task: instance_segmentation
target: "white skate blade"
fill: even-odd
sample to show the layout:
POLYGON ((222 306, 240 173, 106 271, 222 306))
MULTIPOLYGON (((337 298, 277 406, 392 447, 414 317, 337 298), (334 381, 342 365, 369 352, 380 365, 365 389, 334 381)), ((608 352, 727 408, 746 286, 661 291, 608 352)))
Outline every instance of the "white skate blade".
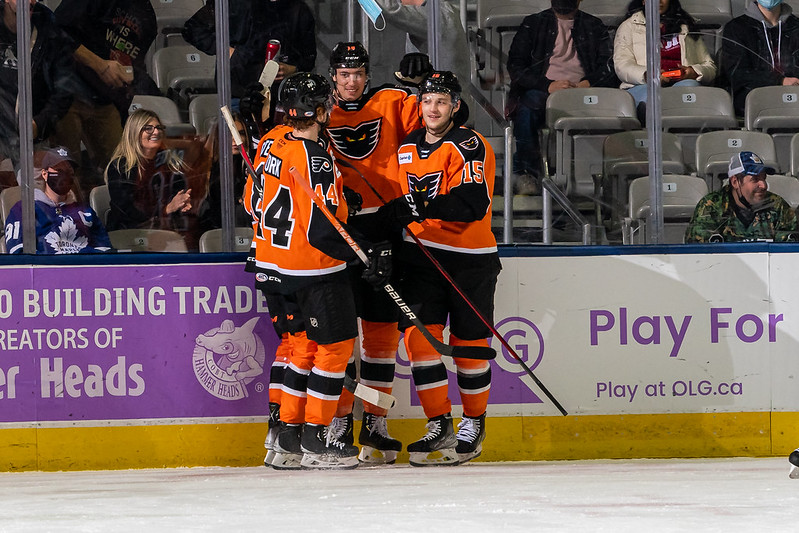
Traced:
POLYGON ((474 451, 468 453, 462 454, 458 454, 459 458, 459 464, 463 464, 467 462, 480 456, 482 451, 482 448, 480 444, 474 451))
POLYGON ((341 457, 330 454, 316 454, 306 453, 302 456, 301 467, 305 469, 352 469, 357 467, 359 463, 357 456, 347 457, 341 457))
POLYGON ((795 466, 796 465, 791 465, 791 469, 789 473, 789 478, 792 479, 799 479, 799 467, 795 466))
POLYGON ((297 470, 301 468, 302 454, 294 454, 282 452, 274 452, 275 454, 271 464, 272 467, 278 470, 297 470))
POLYGON ((393 450, 380 450, 367 446, 363 446, 358 457, 359 461, 367 465, 395 464, 398 452, 393 450))
POLYGON ((279 69, 279 64, 273 60, 269 60, 265 64, 259 79, 259 82, 264 86, 264 90, 268 90, 271 86, 275 79, 278 73, 279 69))
POLYGON ((459 464, 459 457, 454 448, 445 448, 443 449, 431 452, 410 452, 409 463, 413 466, 453 466, 459 464))

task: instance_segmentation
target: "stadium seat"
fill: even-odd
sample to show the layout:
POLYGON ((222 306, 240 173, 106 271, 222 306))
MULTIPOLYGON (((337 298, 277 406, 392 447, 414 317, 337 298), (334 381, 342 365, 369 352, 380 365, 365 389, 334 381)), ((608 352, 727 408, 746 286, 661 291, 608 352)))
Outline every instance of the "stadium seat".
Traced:
MULTIPOLYGON (((605 139, 603 149, 604 170, 603 175, 611 187, 611 198, 615 213, 617 206, 626 204, 628 196, 627 191, 628 182, 632 179, 650 174, 648 157, 649 141, 647 130, 632 130, 608 135, 605 139)), ((673 134, 664 132, 662 136, 662 172, 669 174, 683 174, 685 170, 679 139, 673 134)))
POLYGON ((189 120, 199 135, 204 135, 208 133, 209 129, 219 116, 219 103, 217 94, 204 94, 199 95, 192 99, 189 105, 189 120))
POLYGON ((95 186, 90 192, 89 199, 90 205, 105 226, 107 224, 107 220, 110 209, 110 197, 109 190, 107 185, 95 186))
POLYGON ((150 0, 155 12, 158 29, 158 35, 156 38, 156 43, 160 42, 159 49, 167 44, 163 42, 175 34, 179 35, 186 21, 200 9, 204 6, 204 0, 150 0))
POLYGON ((680 139, 683 152, 683 160, 691 171, 695 171, 696 138, 701 133, 723 129, 735 129, 738 123, 736 119, 731 96, 728 92, 721 88, 702 86, 697 87, 669 87, 661 89, 661 123, 664 131, 674 133, 680 139))
POLYGON ((583 3, 578 7, 583 11, 601 19, 604 24, 610 28, 614 28, 618 26, 626 13, 627 2, 616 0, 591 0, 583 3))
POLYGON ((187 91, 202 92, 212 92, 216 90, 215 77, 215 58, 204 53, 192 46, 170 46, 156 51, 153 56, 153 79, 161 91, 166 95, 172 92, 183 93, 187 91))
POLYGON ((745 103, 745 124, 747 129, 751 131, 760 131, 770 134, 774 140, 777 157, 780 167, 785 169, 789 168, 791 160, 791 138, 799 129, 799 86, 781 86, 758 87, 748 93, 745 103))
MULTIPOLYGON (((685 231, 697 204, 708 192, 708 187, 704 180, 693 176, 672 174, 664 174, 662 178, 662 196, 664 223, 664 244, 678 244, 683 242, 685 231)), ((625 244, 643 244, 647 242, 647 221, 650 214, 650 184, 648 176, 635 179, 631 182, 629 190, 629 219, 624 235, 625 244)))
POLYGON ((167 230, 153 229, 122 229, 108 232, 113 247, 119 252, 175 252, 186 253, 188 250, 185 242, 183 238, 179 233, 167 230))
POLYGON ((711 54, 720 49, 722 27, 733 18, 731 0, 681 0, 681 7, 694 18, 701 32, 707 37, 705 41, 711 54))
POLYGON ((796 177, 776 174, 767 177, 768 190, 777 194, 784 199, 795 209, 799 206, 799 181, 796 177))
MULTIPOLYGON (((555 170, 554 181, 571 196, 577 195, 592 196, 595 190, 593 176, 602 173, 602 145, 606 136, 611 133, 640 128, 632 96, 626 91, 613 88, 576 88, 553 93, 547 98, 546 109, 546 121, 548 129, 555 134, 555 170), (574 148, 579 146, 579 151, 574 148)), ((542 150, 548 151, 548 142, 542 144, 542 150)), ((548 153, 546 158, 551 162, 552 158, 548 153)))
POLYGON ((792 135, 790 146, 791 161, 790 165, 790 174, 795 177, 799 177, 799 133, 792 135))
POLYGON ((141 108, 157 113, 163 125, 166 126, 166 136, 171 137, 186 135, 193 135, 197 133, 193 125, 182 121, 177 104, 169 98, 163 96, 143 95, 134 95, 129 111, 129 113, 141 108))
POLYGON ((697 175, 704 178, 710 190, 716 190, 720 188, 722 179, 726 177, 730 159, 735 154, 741 151, 751 151, 759 155, 766 164, 774 167, 776 171, 780 172, 773 140, 770 135, 760 132, 741 130, 723 130, 704 133, 698 136, 696 146, 696 163, 697 175))
MULTIPOLYGON (((214 253, 223 251, 223 230, 220 228, 206 231, 201 236, 199 242, 199 249, 201 253, 214 253)), ((238 252, 246 252, 250 250, 253 236, 253 227, 236 227, 234 230, 234 246, 233 251, 238 252)))
POLYGON ((0 213, 2 217, 0 220, 2 223, 3 228, 8 215, 11 209, 21 198, 21 189, 18 185, 1 190, 0 195, 0 213))

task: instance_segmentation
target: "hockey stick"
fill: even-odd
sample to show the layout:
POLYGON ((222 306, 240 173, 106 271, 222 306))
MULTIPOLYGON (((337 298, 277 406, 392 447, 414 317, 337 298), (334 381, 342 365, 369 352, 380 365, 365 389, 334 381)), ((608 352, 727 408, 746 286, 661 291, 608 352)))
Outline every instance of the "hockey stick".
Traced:
MULTIPOLYGON (((395 288, 389 283, 384 283, 383 289, 404 314, 440 354, 452 357, 457 357, 469 359, 488 360, 496 358, 496 352, 489 347, 479 346, 454 346, 445 344, 433 336, 402 298, 395 288)), ((331 223, 337 231, 344 239, 362 262, 368 266, 370 262, 368 257, 337 219, 329 210, 324 202, 314 191, 295 167, 291 167, 289 171, 293 178, 294 182, 298 183, 303 190, 331 223)))
MULTIPOLYGON (((567 416, 569 414, 541 381, 537 377, 529 367, 483 314, 477 308, 471 300, 458 285, 455 281, 410 228, 406 226, 405 230, 435 267, 454 289, 485 326, 487 326, 493 335, 511 355, 515 358, 517 362, 531 378, 563 416, 567 416)), ((387 203, 380 194, 357 168, 347 162, 338 159, 336 163, 342 163, 356 171, 361 178, 383 204, 387 203)))
POLYGON ((396 398, 392 395, 362 384, 354 380, 348 375, 345 374, 344 383, 344 388, 350 392, 355 396, 366 402, 382 409, 390 409, 396 404, 396 398))
POLYGON ((231 133, 234 142, 239 148, 247 168, 250 173, 253 180, 253 185, 256 191, 260 195, 262 195, 263 191, 260 185, 258 176, 254 169, 254 168, 242 139, 236 127, 232 116, 228 107, 223 105, 220 109, 224 119, 231 133))

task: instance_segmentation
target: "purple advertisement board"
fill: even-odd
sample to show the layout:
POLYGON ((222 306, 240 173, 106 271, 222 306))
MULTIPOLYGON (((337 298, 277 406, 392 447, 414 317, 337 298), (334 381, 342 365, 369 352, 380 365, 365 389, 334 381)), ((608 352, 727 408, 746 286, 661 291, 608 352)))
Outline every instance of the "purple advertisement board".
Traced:
POLYGON ((4 268, 0 298, 0 422, 256 416, 268 414, 268 371, 278 342, 262 295, 254 289, 252 274, 244 272, 242 264, 205 264, 197 265, 155 265, 4 268))

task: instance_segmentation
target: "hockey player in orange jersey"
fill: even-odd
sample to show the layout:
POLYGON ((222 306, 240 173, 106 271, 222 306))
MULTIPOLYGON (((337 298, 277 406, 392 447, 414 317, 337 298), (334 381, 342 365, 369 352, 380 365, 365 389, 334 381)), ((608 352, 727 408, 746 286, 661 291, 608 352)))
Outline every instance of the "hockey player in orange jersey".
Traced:
MULTIPOLYGON (((288 78, 281 84, 278 99, 286 114, 286 127, 275 128, 262 139, 254 163, 261 183, 252 183, 245 199, 260 216, 255 232, 256 251, 250 267, 256 272, 256 287, 264 291, 270 311, 286 316, 291 348, 290 361, 284 372, 280 411, 280 426, 274 446, 275 455, 271 466, 277 468, 352 468, 358 464, 356 447, 338 440, 329 429, 343 385, 345 368, 352 352, 357 332, 355 305, 346 268, 346 261, 357 259, 352 250, 292 177, 289 169, 294 167, 339 218, 346 220, 347 207, 343 197, 342 181, 320 136, 329 119, 332 102, 331 87, 325 78, 317 74, 299 73, 288 78)), ((360 243, 371 259, 370 267, 363 274, 371 283, 384 284, 390 274, 390 253, 385 253, 386 245, 373 245, 361 238, 360 243)))
MULTIPOLYGON (((406 138, 398 150, 399 179, 404 193, 413 192, 424 220, 414 233, 489 321, 493 320, 495 286, 501 266, 491 225, 491 210, 495 173, 495 158, 491 147, 479 133, 461 125, 466 119, 461 109, 461 87, 456 77, 449 71, 433 71, 420 85, 419 96, 424 128, 415 131, 406 138)), ((407 447, 413 466, 460 464, 480 455, 485 434, 485 416, 491 380, 489 361, 455 358, 463 416, 455 435, 448 395, 448 375, 440 356, 415 327, 400 320, 406 349, 409 355, 414 383, 428 421, 427 434, 407 447)), ((445 325, 449 319, 451 345, 487 345, 491 333, 426 257, 407 234, 396 255, 402 273, 400 292, 419 318, 437 338, 442 338, 445 325)))
MULTIPOLYGON (((391 234, 375 220, 375 213, 384 203, 400 196, 400 186, 396 179, 397 168, 396 151, 401 141, 412 131, 421 126, 416 96, 406 89, 388 85, 368 89, 369 59, 367 51, 360 42, 339 42, 332 50, 330 58, 330 74, 333 81, 336 103, 331 114, 331 121, 325 131, 343 177, 344 185, 360 196, 360 209, 349 218, 349 224, 374 241, 390 240, 399 241, 399 232, 391 234)), ((392 391, 399 334, 397 327, 398 309, 385 292, 375 291, 360 278, 360 265, 356 265, 351 271, 358 315, 361 320, 362 348, 360 364, 361 380, 364 384, 387 393, 392 391)), ((362 447, 359 459, 368 464, 393 463, 403 445, 389 435, 386 422, 387 411, 365 402, 363 421, 358 439, 362 447)), ((334 425, 346 440, 353 443, 352 422, 353 395, 345 390, 340 399, 334 425)), ((347 372, 355 379, 355 363, 352 357, 347 372)))

